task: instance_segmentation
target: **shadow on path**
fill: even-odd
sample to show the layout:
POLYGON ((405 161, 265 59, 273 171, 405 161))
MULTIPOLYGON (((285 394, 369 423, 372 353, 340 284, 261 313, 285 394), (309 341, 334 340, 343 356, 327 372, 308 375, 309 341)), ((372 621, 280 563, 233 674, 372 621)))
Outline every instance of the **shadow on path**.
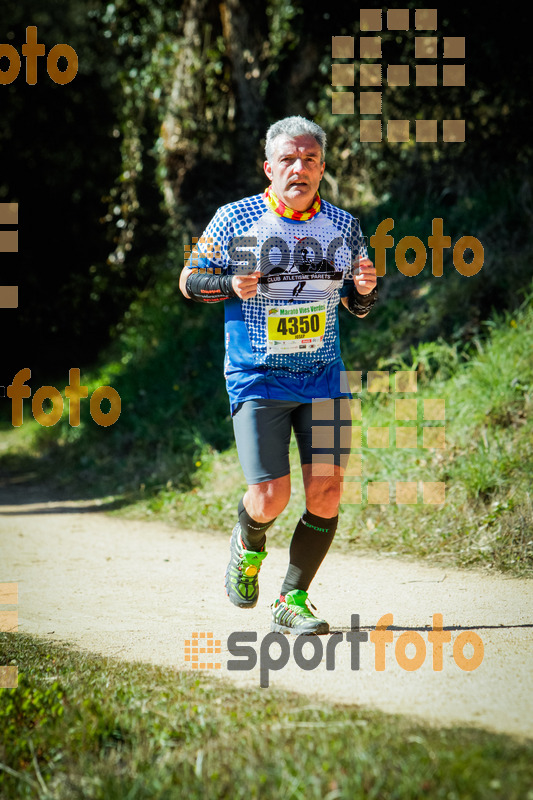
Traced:
POLYGON ((84 513, 115 510, 128 505, 132 501, 125 498, 118 497, 106 497, 82 488, 76 489, 58 486, 50 480, 43 482, 41 477, 38 473, 31 471, 16 473, 10 475, 0 469, 0 516, 7 516, 60 513, 84 513), (5 507, 12 507, 8 510, 4 510, 5 507), (24 506, 23 511, 19 507, 24 506))

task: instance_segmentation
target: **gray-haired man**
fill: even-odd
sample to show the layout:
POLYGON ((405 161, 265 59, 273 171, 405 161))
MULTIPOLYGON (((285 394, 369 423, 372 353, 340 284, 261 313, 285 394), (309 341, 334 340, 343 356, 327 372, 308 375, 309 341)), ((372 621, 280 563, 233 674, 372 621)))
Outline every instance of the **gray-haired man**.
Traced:
POLYGON ((328 633, 329 624, 312 613, 306 592, 333 540, 337 525, 343 473, 350 450, 350 424, 349 393, 341 378, 344 368, 340 354, 337 312, 339 301, 356 317, 364 317, 377 299, 376 272, 367 254, 358 219, 321 199, 317 191, 325 169, 326 134, 317 124, 295 115, 275 123, 267 131, 264 170, 270 184, 265 193, 220 207, 200 239, 194 268, 189 261, 181 273, 180 288, 185 296, 202 302, 226 301, 225 326, 226 346, 225 373, 239 458, 249 487, 238 508, 238 521, 233 530, 225 586, 230 600, 242 609, 255 607, 259 595, 258 574, 266 554, 266 533, 290 499, 289 443, 293 429, 299 449, 307 507, 294 532, 290 547, 288 569, 278 598, 272 606, 272 630, 290 633, 328 633))

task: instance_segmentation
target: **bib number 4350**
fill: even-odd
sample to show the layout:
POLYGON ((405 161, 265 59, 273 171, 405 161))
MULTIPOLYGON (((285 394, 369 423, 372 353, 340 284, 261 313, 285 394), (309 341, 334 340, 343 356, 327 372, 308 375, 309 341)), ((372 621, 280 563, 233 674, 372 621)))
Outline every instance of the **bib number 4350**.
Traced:
POLYGON ((283 336, 293 336, 304 335, 310 332, 318 333, 320 326, 320 322, 318 314, 312 314, 279 319, 276 331, 283 336))

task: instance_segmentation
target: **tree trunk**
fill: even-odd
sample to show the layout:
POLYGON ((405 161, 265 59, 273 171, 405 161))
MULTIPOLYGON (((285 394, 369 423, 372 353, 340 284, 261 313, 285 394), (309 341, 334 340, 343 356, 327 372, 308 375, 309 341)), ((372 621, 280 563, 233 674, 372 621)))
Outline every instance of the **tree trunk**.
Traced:
POLYGON ((268 29, 265 0, 224 0, 220 6, 223 34, 226 46, 226 51, 231 64, 232 81, 236 104, 234 148, 234 156, 249 167, 255 164, 260 155, 259 142, 265 131, 265 116, 264 102, 261 92, 261 85, 266 73, 268 52, 268 29))
POLYGON ((202 87, 200 79, 202 72, 202 38, 203 26, 208 0, 189 0, 184 5, 184 18, 182 34, 182 46, 179 51, 175 68, 167 111, 161 129, 161 134, 164 150, 164 164, 166 173, 163 182, 163 191, 166 207, 171 216, 175 216, 180 202, 180 190, 185 177, 194 166, 200 150, 200 138, 197 134, 200 120, 198 115, 202 113, 202 87))

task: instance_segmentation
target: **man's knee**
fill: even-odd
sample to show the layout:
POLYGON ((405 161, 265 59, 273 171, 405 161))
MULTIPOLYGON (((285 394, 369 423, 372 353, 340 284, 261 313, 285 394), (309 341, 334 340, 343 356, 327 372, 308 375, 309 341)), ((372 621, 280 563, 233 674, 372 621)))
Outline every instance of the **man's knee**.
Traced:
POLYGON ((336 474, 329 477, 317 477, 310 475, 304 476, 306 499, 306 507, 311 513, 324 518, 330 518, 337 515, 342 491, 342 478, 335 468, 336 474))
POLYGON ((288 503, 290 498, 290 476, 285 476, 282 478, 276 479, 249 486, 244 498, 244 504, 248 512, 252 518, 259 522, 267 522, 276 517, 284 510, 288 503))

